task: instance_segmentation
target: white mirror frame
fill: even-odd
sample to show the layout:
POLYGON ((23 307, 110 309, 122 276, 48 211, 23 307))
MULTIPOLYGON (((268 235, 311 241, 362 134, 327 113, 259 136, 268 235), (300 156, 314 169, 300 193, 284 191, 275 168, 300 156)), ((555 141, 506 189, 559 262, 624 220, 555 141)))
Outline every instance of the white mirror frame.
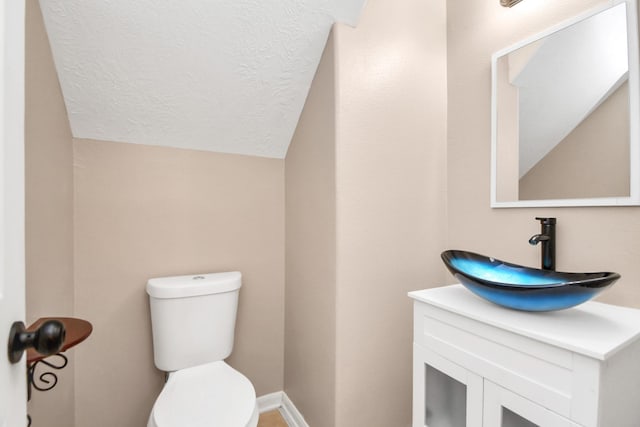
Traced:
POLYGON ((541 33, 492 54, 491 143, 491 208, 538 207, 608 206, 633 206, 640 205, 640 103, 638 33, 637 4, 636 0, 616 0, 556 25, 541 33), (624 2, 627 6, 627 23, 629 74, 630 153, 630 197, 614 197, 571 199, 529 200, 501 202, 497 200, 497 64, 499 58, 515 50, 624 2))

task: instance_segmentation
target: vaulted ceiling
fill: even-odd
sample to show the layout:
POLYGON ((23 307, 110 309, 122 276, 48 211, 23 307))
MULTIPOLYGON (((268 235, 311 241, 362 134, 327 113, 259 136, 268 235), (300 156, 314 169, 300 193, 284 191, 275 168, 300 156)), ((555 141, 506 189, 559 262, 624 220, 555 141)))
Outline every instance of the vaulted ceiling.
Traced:
POLYGON ((354 26, 366 0, 160 0, 40 0, 72 131, 73 137, 175 147, 278 158, 285 156, 331 27, 335 21, 354 26))

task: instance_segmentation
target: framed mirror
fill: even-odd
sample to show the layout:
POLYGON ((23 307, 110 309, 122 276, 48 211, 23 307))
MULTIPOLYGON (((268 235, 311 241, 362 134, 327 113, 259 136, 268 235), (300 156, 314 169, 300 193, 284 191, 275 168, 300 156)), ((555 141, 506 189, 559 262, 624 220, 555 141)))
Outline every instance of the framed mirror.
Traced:
POLYGON ((620 0, 584 14, 554 27, 538 35, 495 53, 492 57, 492 136, 491 207, 602 206, 640 205, 640 121, 638 63, 638 35, 636 0, 620 0))

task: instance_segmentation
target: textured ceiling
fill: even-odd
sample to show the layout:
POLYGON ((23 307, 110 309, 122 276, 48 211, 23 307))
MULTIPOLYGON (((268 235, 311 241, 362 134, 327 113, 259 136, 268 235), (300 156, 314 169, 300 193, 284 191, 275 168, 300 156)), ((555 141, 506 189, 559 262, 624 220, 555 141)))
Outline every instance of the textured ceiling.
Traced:
POLYGON ((281 158, 285 156, 332 24, 338 22, 354 25, 366 0, 135 0, 40 0, 72 131, 75 137, 281 158))

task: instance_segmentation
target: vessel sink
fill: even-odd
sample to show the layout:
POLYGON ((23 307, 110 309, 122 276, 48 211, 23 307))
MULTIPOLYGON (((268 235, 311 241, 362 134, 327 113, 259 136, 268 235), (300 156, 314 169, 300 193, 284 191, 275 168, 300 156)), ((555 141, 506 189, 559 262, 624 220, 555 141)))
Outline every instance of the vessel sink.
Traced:
POLYGON ((617 273, 609 272, 586 273, 550 271, 510 263, 475 253, 461 250, 447 250, 440 255, 449 270, 457 280, 473 293, 496 304, 513 309, 528 311, 551 311, 569 308, 587 301, 614 284, 621 276, 617 273))

